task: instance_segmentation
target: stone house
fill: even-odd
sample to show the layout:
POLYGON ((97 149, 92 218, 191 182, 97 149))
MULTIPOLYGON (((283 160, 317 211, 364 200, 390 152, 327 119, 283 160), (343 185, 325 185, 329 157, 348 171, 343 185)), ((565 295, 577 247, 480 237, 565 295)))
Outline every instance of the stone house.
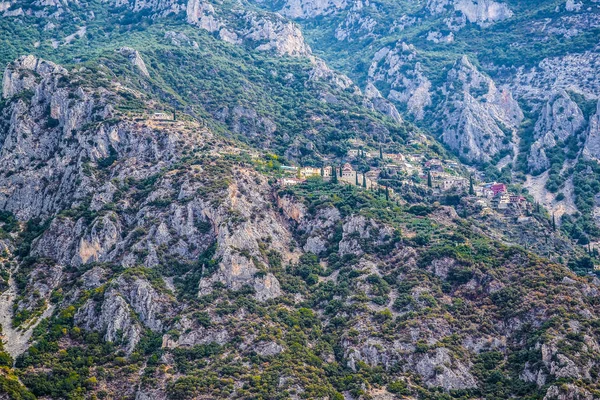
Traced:
POLYGON ((151 115, 151 119, 154 120, 171 120, 173 116, 166 113, 160 112, 156 112, 151 115))
POLYGON ((300 179, 291 177, 285 177, 278 180, 279 184, 284 187, 297 185, 305 181, 304 179, 300 179))

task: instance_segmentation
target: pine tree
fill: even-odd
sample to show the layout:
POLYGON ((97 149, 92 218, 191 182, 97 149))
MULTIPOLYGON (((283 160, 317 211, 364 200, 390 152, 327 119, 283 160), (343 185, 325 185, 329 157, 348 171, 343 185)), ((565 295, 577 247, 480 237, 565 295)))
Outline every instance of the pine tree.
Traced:
POLYGON ((427 185, 428 187, 432 187, 432 180, 430 171, 428 171, 427 178, 427 185))
POLYGON ((471 176, 470 174, 469 181, 469 195, 471 195, 471 196, 475 195, 473 180, 472 174, 471 176))

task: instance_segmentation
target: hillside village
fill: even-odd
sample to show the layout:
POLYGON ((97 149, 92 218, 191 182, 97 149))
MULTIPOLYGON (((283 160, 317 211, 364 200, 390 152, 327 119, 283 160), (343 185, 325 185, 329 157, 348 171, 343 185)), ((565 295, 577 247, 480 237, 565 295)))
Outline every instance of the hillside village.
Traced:
MULTIPOLYGON (((526 220, 525 214, 529 213, 534 206, 522 195, 510 192, 506 184, 499 182, 484 182, 480 180, 481 174, 464 177, 465 172, 457 161, 449 159, 428 158, 423 154, 404 154, 397 152, 369 151, 353 148, 347 151, 348 162, 340 166, 327 165, 322 167, 281 165, 279 169, 281 176, 278 180, 278 184, 283 187, 298 185, 313 177, 321 177, 328 182, 334 179, 340 183, 361 187, 367 190, 380 191, 392 199, 398 199, 390 181, 392 176, 396 184, 406 185, 430 190, 433 195, 461 194, 470 204, 485 214, 495 210, 501 213, 508 213, 518 216, 520 220, 526 220), (368 160, 379 159, 378 167, 365 172, 356 171, 350 163, 361 159, 368 160)), ((157 123, 178 123, 175 113, 156 112, 141 119, 148 119, 157 123)))
POLYGON ((459 163, 453 160, 428 159, 422 154, 385 153, 381 150, 377 153, 365 151, 358 149, 352 149, 348 151, 349 161, 362 158, 371 159, 376 158, 380 159, 379 167, 365 172, 356 171, 350 162, 340 166, 327 165, 322 167, 281 165, 280 170, 281 176, 278 182, 281 187, 293 186, 300 184, 312 177, 320 177, 328 181, 335 180, 341 183, 358 186, 368 190, 386 191, 393 199, 395 195, 392 184, 386 184, 391 181, 390 177, 394 177, 395 185, 408 185, 430 190, 433 195, 462 194, 467 201, 478 208, 484 213, 494 210, 520 215, 529 211, 533 208, 531 202, 521 195, 516 193, 511 193, 507 185, 500 182, 481 182, 473 176, 465 177, 459 163))

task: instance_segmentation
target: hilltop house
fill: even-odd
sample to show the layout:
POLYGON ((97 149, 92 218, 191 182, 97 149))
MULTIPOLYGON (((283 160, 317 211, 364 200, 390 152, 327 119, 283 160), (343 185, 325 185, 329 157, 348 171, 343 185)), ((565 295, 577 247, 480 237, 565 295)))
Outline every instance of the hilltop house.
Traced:
POLYGON ((493 199, 492 201, 496 208, 499 209, 507 209, 509 206, 511 202, 510 201, 510 196, 508 193, 504 192, 499 192, 493 199))
POLYGON ((438 159, 433 159, 426 161, 424 165, 426 167, 424 168, 440 167, 441 169, 442 165, 442 161, 438 159))
POLYGON ((287 174, 296 174, 298 170, 298 167, 283 165, 280 167, 282 171, 283 172, 287 174))
POLYGON ((454 188, 461 189, 463 189, 467 187, 467 181, 465 178, 459 177, 451 177, 442 180, 439 185, 440 189, 444 191, 447 191, 454 188))
POLYGON ((494 196, 496 196, 501 193, 505 193, 507 192, 507 188, 505 184, 499 183, 495 183, 490 186, 490 190, 492 190, 494 196))
POLYGON ((384 159, 387 159, 398 163, 406 161, 405 156, 399 153, 398 154, 392 153, 387 153, 385 154, 384 155, 384 159))
POLYGON ((341 176, 343 178, 355 178, 356 173, 353 169, 351 165, 348 163, 347 163, 342 167, 341 176))
POLYGON ((311 167, 302 167, 300 170, 300 176, 304 178, 307 178, 313 176, 320 176, 321 174, 321 168, 311 167))
POLYGON ((171 120, 172 118, 172 116, 166 113, 160 112, 156 112, 152 114, 151 119, 154 120, 171 120))
POLYGON ((279 184, 284 187, 297 185, 305 181, 304 179, 300 179, 292 177, 285 177, 278 180, 279 184))

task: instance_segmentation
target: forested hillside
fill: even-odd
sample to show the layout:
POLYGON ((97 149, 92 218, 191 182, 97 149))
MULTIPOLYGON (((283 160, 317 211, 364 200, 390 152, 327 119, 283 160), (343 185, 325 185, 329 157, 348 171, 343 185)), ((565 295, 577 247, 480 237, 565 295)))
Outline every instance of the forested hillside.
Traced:
POLYGON ((600 399, 600 279, 595 275, 597 226, 595 196, 599 191, 596 41, 596 2, 430 0, 426 2, 365 2, 292 0, 277 2, 139 1, 8 1, 0 3, 0 64, 4 67, 0 120, 0 399, 509 399, 600 399))

